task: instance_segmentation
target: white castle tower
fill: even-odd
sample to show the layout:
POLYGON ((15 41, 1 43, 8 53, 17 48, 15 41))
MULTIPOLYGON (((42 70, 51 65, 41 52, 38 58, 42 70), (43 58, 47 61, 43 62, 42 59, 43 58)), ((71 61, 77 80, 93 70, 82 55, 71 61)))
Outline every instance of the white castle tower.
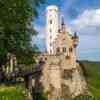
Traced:
POLYGON ((47 47, 46 45, 47 49, 47 52, 50 54, 54 54, 53 46, 53 42, 55 38, 58 33, 58 7, 54 5, 51 5, 47 7, 46 12, 46 19, 47 17, 46 26, 46 32, 47 34, 46 39, 46 43, 47 47))

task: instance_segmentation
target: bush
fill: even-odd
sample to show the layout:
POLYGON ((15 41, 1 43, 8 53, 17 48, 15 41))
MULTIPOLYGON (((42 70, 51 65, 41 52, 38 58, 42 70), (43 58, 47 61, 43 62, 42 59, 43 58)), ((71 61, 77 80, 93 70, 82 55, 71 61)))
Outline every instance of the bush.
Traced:
POLYGON ((76 100, 97 100, 95 98, 89 95, 80 95, 78 96, 77 96, 73 99, 76 100))
POLYGON ((5 86, 0 86, 0 100, 24 100, 24 95, 23 91, 24 91, 21 87, 15 86, 7 86, 3 85, 5 86))

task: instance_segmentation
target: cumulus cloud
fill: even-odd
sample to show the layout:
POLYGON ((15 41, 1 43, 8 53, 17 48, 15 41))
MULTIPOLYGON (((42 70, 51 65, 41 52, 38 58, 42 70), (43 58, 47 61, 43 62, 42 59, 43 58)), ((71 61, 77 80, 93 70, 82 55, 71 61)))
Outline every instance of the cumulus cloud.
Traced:
POLYGON ((100 33, 100 9, 93 9, 89 10, 86 10, 82 13, 75 19, 71 21, 71 25, 74 31, 76 31, 80 33, 80 34, 95 35, 99 35, 100 33))
MULTIPOLYGON (((83 11, 80 13, 78 13, 78 16, 73 18, 69 20, 68 19, 65 14, 66 14, 65 12, 69 10, 72 5, 77 0, 72 0, 72 2, 68 2, 70 3, 68 5, 66 0, 66 4, 62 7, 65 7, 61 10, 63 10, 63 14, 65 17, 66 28, 67 26, 68 30, 70 26, 71 30, 75 32, 76 31, 79 35, 79 44, 77 48, 77 57, 80 59, 95 60, 99 60, 100 62, 100 55, 97 54, 100 54, 100 8, 96 9, 92 8, 93 9, 87 9, 83 11), (67 8, 66 6, 67 3, 67 8)), ((33 39, 33 43, 37 44, 37 45, 41 51, 45 51, 46 50, 45 39, 46 34, 45 32, 45 28, 44 30, 45 25, 43 24, 41 25, 39 21, 35 26, 35 29, 40 33, 34 38, 33 39)), ((70 13, 74 12, 75 13, 77 12, 71 11, 70 12, 70 13)), ((68 15, 70 16, 69 12, 68 14, 67 12, 67 17, 68 15)), ((42 21, 44 20, 42 19, 41 19, 42 21)), ((72 8, 74 8, 73 6, 72 8)), ((45 17, 44 18, 45 20, 45 17)))
POLYGON ((100 9, 90 9, 86 10, 78 16, 73 20, 71 22, 71 26, 72 30, 77 32, 79 35, 79 44, 77 50, 79 52, 77 52, 79 60, 80 59, 95 60, 99 60, 100 62, 100 56, 98 55, 100 52, 100 9))

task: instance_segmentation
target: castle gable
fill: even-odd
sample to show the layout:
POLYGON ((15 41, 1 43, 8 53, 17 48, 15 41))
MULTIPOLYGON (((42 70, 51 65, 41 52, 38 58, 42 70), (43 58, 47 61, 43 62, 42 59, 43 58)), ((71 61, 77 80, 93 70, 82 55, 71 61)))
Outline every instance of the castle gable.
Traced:
POLYGON ((67 34, 69 33, 65 31, 66 32, 62 32, 58 33, 58 34, 55 39, 53 43, 53 47, 55 54, 60 53, 68 53, 68 49, 71 48, 73 48, 73 42, 74 42, 71 35, 67 34))

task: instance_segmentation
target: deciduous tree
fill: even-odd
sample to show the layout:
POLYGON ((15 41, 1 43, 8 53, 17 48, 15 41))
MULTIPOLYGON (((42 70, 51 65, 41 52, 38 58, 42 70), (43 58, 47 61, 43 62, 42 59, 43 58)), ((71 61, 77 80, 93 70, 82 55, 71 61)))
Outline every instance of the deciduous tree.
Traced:
POLYGON ((30 42, 31 40, 32 35, 36 34, 37 33, 34 29, 31 23, 32 23, 33 19, 38 16, 37 7, 39 7, 43 2, 44 4, 44 0, 0 0, 0 66, 6 62, 6 56, 8 52, 12 53, 16 55, 19 60, 20 58, 20 62, 23 61, 23 63, 32 63, 32 58, 34 53, 30 42))

